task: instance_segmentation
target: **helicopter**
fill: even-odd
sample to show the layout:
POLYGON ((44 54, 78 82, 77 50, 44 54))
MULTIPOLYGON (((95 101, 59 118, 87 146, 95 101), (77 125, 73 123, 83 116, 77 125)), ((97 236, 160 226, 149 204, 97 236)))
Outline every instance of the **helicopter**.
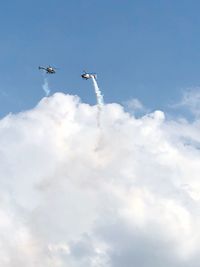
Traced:
POLYGON ((47 74, 55 74, 56 72, 56 68, 55 67, 51 67, 50 64, 48 67, 44 67, 40 66, 38 68, 40 71, 41 69, 46 71, 47 74))
POLYGON ((95 73, 88 73, 85 71, 83 71, 83 74, 81 76, 82 78, 88 80, 86 79, 91 79, 92 77, 96 79, 97 79, 97 74, 95 73))

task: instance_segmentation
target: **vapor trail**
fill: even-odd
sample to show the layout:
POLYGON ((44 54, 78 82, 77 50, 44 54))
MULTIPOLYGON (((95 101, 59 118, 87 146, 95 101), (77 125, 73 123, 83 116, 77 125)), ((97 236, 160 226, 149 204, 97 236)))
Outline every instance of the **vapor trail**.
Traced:
POLYGON ((93 85, 94 87, 97 100, 98 109, 97 118, 97 124, 99 128, 100 126, 100 119, 102 108, 104 105, 104 103, 103 96, 99 88, 96 80, 94 76, 92 76, 93 85))
POLYGON ((45 75, 44 73, 44 77, 43 75, 44 79, 44 81, 42 86, 44 93, 45 91, 45 96, 49 96, 50 92, 49 86, 48 79, 45 75))

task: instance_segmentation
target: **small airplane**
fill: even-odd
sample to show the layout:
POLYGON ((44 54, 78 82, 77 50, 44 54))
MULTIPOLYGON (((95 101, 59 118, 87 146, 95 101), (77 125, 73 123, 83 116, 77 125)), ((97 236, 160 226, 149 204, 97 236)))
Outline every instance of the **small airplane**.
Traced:
POLYGON ((86 79, 91 79, 93 76, 96 80, 97 78, 97 74, 95 73, 88 73, 85 71, 83 71, 83 74, 81 76, 82 78, 88 80, 86 79))
POLYGON ((54 68, 50 66, 46 67, 38 66, 40 67, 38 67, 40 71, 41 69, 46 71, 47 74, 55 74, 56 73, 56 69, 54 66, 54 68))

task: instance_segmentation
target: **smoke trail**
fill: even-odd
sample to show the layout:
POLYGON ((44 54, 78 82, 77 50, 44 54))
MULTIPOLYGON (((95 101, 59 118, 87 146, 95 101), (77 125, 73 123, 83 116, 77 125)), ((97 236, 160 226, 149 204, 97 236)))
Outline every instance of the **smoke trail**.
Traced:
POLYGON ((43 90, 44 91, 46 96, 49 96, 50 92, 48 80, 46 76, 44 74, 44 82, 42 86, 43 90))
POLYGON ((94 87, 97 100, 98 109, 97 118, 97 124, 99 128, 100 126, 100 120, 102 108, 104 104, 103 95, 102 95, 97 83, 97 82, 94 76, 92 76, 93 85, 94 87))
POLYGON ((97 100, 97 103, 100 108, 103 107, 104 104, 103 95, 102 95, 97 83, 97 82, 94 76, 92 76, 92 79, 94 87, 97 100))

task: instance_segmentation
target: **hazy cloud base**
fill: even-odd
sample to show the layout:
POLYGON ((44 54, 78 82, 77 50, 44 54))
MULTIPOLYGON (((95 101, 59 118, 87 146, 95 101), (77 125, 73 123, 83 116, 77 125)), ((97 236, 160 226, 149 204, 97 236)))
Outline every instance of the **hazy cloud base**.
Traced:
POLYGON ((137 119, 125 112, 119 104, 108 104, 104 106, 101 116, 101 128, 97 127, 97 107, 81 103, 77 97, 58 93, 48 98, 45 98, 32 110, 14 115, 9 115, 0 121, 0 266, 9 267, 65 267, 131 267, 135 266, 146 267, 199 267, 200 225, 200 183, 199 179, 200 167, 200 123, 197 117, 193 123, 185 121, 166 121, 164 113, 159 110, 137 119))

